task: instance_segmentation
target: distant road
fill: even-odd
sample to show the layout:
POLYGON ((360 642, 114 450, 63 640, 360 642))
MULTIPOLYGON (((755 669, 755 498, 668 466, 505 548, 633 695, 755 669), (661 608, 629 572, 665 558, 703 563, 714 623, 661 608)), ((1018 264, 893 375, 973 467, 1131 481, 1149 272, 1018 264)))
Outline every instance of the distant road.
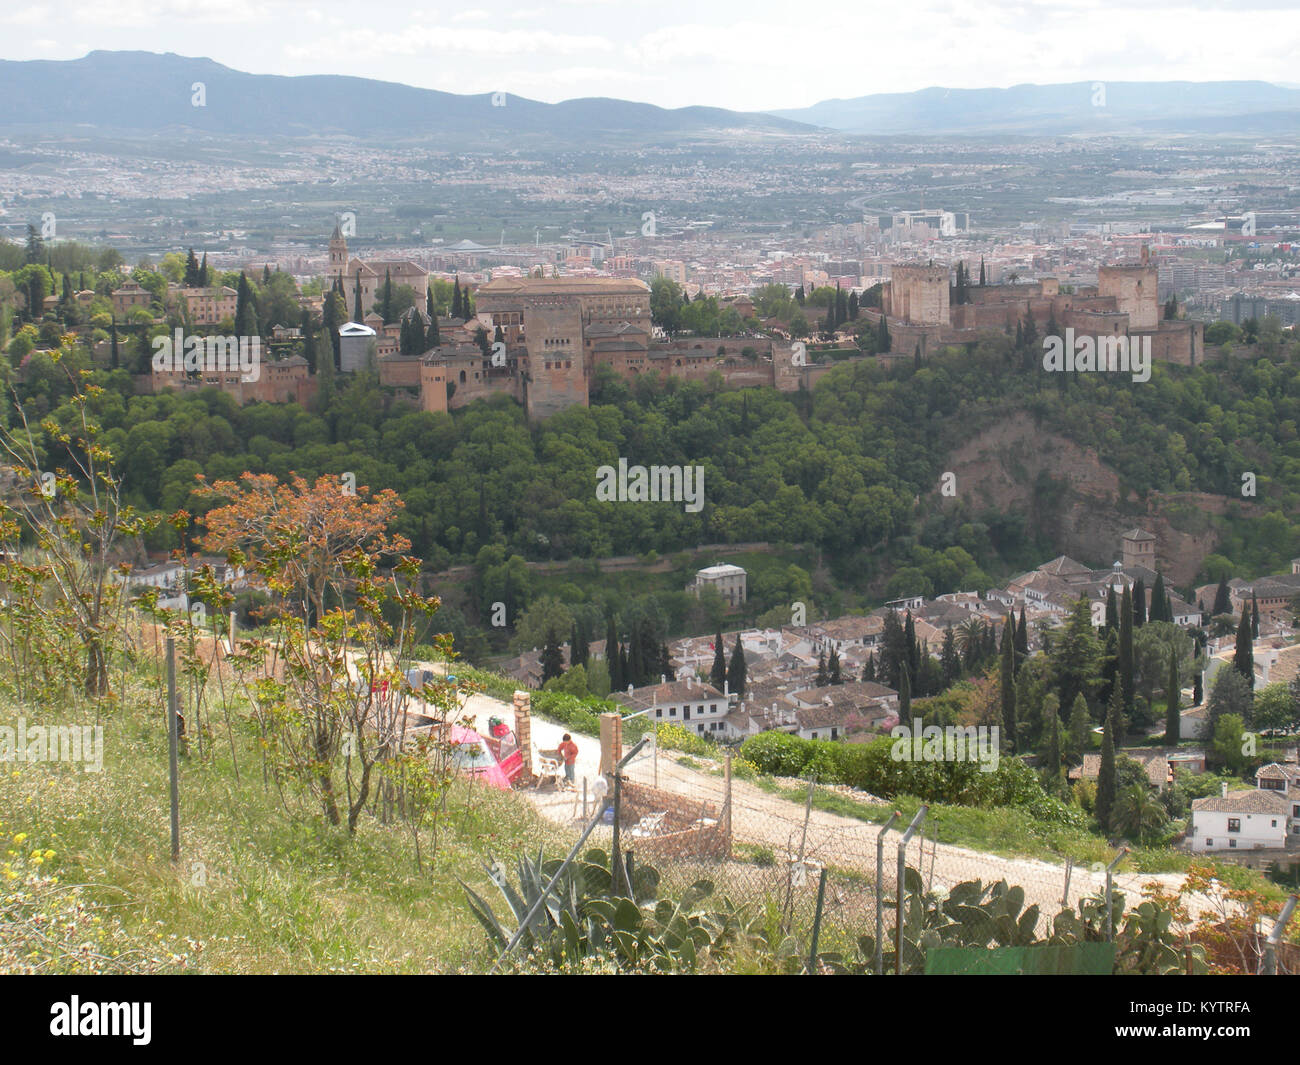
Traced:
MULTIPOLYGON (((578 559, 526 562, 529 568, 542 573, 563 572, 573 566, 597 563, 602 573, 631 569, 646 569, 652 572, 664 572, 673 568, 672 557, 682 552, 673 552, 660 558, 657 563, 647 566, 640 561, 640 556, 629 555, 608 557, 600 559, 578 559)), ((712 544, 683 550, 697 559, 703 555, 718 555, 748 552, 772 553, 775 547, 769 542, 744 542, 729 544, 712 544)), ((463 580, 474 575, 473 565, 459 565, 428 576, 432 580, 463 580)))

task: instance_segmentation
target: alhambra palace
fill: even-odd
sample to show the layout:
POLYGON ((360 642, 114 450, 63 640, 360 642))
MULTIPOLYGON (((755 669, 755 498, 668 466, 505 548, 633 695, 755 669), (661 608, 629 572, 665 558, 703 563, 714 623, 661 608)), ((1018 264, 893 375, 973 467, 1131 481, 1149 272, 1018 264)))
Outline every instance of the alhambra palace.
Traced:
MULTIPOLYGON (((406 311, 401 320, 385 324, 374 311, 340 328, 340 373, 375 366, 382 386, 417 394, 420 408, 433 412, 460 408, 492 393, 507 393, 524 406, 530 418, 541 419, 573 405, 588 405, 592 376, 602 364, 627 381, 648 373, 698 382, 717 378, 728 388, 764 386, 790 392, 812 387, 833 365, 817 362, 817 345, 810 344, 806 359, 796 359, 783 322, 765 321, 762 327, 776 337, 666 337, 651 324, 650 288, 641 280, 601 276, 541 277, 499 275, 474 290, 471 318, 438 320, 441 345, 416 356, 399 354, 403 321, 416 316, 427 333, 428 315, 419 305, 406 311), (496 340, 498 328, 506 350, 495 359, 478 343, 481 335, 496 340)), ((893 346, 881 359, 927 357, 945 346, 972 343, 985 331, 1012 332, 1029 317, 1042 337, 1051 325, 1093 335, 1151 336, 1153 359, 1195 365, 1203 356, 1203 326, 1199 322, 1162 320, 1157 295, 1157 267, 1143 256, 1138 264, 1100 267, 1098 285, 1064 293, 1052 277, 1028 283, 968 287, 966 303, 951 304, 948 266, 899 263, 882 287, 881 308, 862 308, 861 317, 876 327, 883 315, 893 346)), ((316 379, 292 346, 298 330, 274 330, 268 341, 269 355, 256 382, 241 382, 238 372, 189 375, 155 372, 142 382, 150 391, 217 386, 241 402, 308 402, 315 394, 316 379)), ((363 260, 349 256, 346 241, 336 227, 330 243, 328 287, 341 280, 352 304, 359 289, 362 308, 375 305, 386 279, 424 294, 431 279, 425 269, 407 260, 363 260)), ((746 320, 755 314, 748 296, 724 297, 746 320)), ((848 338, 825 346, 842 348, 852 343, 848 338)), ((320 299, 307 303, 320 311, 320 299)))

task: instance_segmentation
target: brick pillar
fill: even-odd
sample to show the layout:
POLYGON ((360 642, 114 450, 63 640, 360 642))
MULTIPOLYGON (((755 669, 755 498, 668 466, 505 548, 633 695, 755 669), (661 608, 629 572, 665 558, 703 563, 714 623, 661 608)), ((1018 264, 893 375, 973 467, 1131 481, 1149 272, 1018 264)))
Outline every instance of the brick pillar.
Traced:
POLYGON ((600 741, 601 745, 600 774, 607 776, 611 774, 615 765, 622 757, 622 743, 621 734, 622 717, 616 713, 601 713, 600 718, 600 741))
POLYGON ((530 717, 531 697, 529 692, 522 690, 515 690, 513 697, 515 724, 515 734, 522 756, 522 767, 517 780, 524 785, 531 783, 534 778, 532 767, 533 755, 531 740, 531 724, 530 717))

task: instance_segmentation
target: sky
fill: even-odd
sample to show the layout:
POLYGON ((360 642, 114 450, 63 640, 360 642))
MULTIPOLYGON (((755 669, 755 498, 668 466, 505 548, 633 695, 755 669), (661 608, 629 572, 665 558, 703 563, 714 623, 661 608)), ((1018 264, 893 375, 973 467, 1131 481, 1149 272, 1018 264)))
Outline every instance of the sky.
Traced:
POLYGON ((1029 82, 1257 79, 1292 84, 1300 80, 1300 5, 1294 0, 995 0, 800 3, 759 0, 655 0, 466 0, 462 3, 308 0, 36 0, 0 13, 0 59, 77 59, 93 49, 138 49, 206 57, 242 71, 267 74, 347 74, 460 93, 506 92, 548 102, 587 96, 608 96, 671 107, 705 105, 752 111, 804 107, 822 100, 939 87, 1002 87, 1029 82))

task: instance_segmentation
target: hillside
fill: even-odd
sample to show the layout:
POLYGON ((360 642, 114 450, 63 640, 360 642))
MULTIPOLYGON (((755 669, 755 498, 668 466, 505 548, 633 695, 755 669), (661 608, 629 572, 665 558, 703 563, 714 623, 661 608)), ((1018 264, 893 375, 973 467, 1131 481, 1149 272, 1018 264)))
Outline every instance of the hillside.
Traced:
POLYGON ((143 52, 93 51, 81 59, 66 61, 0 61, 0 127, 79 127, 173 135, 317 136, 326 134, 407 139, 453 137, 463 144, 517 135, 571 141, 602 134, 631 133, 641 135, 712 130, 782 133, 810 132, 812 128, 793 120, 706 107, 671 109, 613 99, 591 98, 547 104, 511 94, 493 99, 494 94, 461 95, 369 79, 329 75, 291 77, 247 74, 205 58, 143 52), (205 105, 193 106, 193 83, 204 84, 205 105))
POLYGON ((1300 116, 1300 91, 1259 81, 1172 82, 1123 82, 1111 81, 1044 85, 1026 84, 1005 88, 964 89, 935 87, 908 93, 880 93, 849 99, 824 100, 810 107, 773 111, 779 117, 848 132, 882 134, 961 132, 965 134, 1042 135, 1046 134, 1205 133, 1293 131, 1300 116))

